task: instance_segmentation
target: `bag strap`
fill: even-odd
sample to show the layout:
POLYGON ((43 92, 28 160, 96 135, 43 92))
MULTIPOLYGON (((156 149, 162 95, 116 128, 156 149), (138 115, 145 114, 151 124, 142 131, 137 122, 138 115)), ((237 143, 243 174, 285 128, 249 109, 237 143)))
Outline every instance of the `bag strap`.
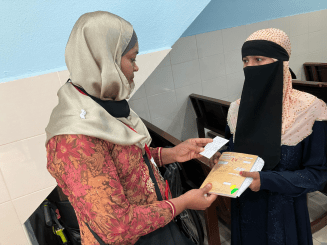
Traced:
POLYGON ((84 222, 88 228, 95 238, 99 243, 101 245, 108 245, 94 232, 86 222, 84 222))
POLYGON ((144 154, 143 157, 146 164, 149 170, 149 174, 151 178, 153 183, 154 183, 156 193, 158 200, 158 201, 162 201, 163 199, 159 188, 155 177, 150 163, 148 158, 147 154, 144 154))
MULTIPOLYGON (((150 150, 146 143, 144 148, 147 154, 146 154, 145 153, 143 157, 147 166, 149 170, 149 173, 153 183, 154 183, 156 193, 158 201, 162 201, 163 199, 159 188, 155 177, 152 170, 151 165, 149 162, 149 160, 147 155, 148 153, 149 157, 150 155, 151 161, 156 168, 158 168, 157 167, 156 163, 155 163, 150 151, 150 150)), ((169 185, 167 180, 166 183, 166 196, 168 200, 168 193, 169 185)), ((136 132, 136 130, 129 126, 130 125, 124 124, 128 127, 135 132, 136 132)))

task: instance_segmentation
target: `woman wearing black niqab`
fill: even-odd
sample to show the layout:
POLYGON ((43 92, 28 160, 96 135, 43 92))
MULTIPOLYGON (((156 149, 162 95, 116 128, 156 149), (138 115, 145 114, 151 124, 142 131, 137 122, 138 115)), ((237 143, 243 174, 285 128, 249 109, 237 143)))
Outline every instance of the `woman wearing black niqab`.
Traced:
POLYGON ((242 48, 242 56, 244 63, 245 80, 241 98, 231 104, 228 114, 228 124, 227 131, 232 134, 227 151, 233 151, 258 155, 266 162, 261 172, 244 172, 239 174, 245 177, 252 177, 253 181, 249 188, 238 198, 231 200, 231 217, 232 221, 231 232, 231 245, 278 245, 313 244, 306 198, 306 194, 313 191, 319 190, 327 178, 326 151, 327 147, 326 138, 327 127, 323 121, 327 120, 327 109, 325 103, 312 95, 292 89, 292 80, 288 62, 291 52, 290 40, 282 30, 271 28, 255 32, 247 39, 242 48))

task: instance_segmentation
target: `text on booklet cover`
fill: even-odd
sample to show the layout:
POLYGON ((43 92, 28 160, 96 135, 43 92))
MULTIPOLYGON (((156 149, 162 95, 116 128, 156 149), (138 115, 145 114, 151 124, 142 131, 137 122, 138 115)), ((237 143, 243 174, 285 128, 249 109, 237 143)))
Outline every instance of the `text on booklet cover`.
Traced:
POLYGON ((259 171, 263 168, 264 162, 261 158, 255 155, 246 154, 233 152, 224 152, 219 159, 219 162, 214 166, 202 185, 201 188, 207 184, 212 182, 212 188, 209 193, 225 196, 234 197, 234 198, 239 196, 248 188, 251 183, 253 179, 251 178, 246 178, 239 175, 239 171, 247 171, 251 172, 255 171, 259 171))

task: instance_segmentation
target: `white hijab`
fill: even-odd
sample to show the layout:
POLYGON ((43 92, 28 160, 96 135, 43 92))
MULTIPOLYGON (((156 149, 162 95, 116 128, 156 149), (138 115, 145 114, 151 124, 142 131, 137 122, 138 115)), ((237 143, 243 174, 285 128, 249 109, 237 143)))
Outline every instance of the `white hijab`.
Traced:
MULTIPOLYGON (((108 12, 98 11, 84 14, 78 19, 73 28, 66 47, 65 58, 68 69, 70 73, 70 78, 74 84, 82 88, 89 94, 102 100, 109 100, 120 101, 129 98, 134 86, 134 82, 131 86, 121 70, 121 57, 133 35, 133 28, 131 24, 120 17, 108 12)), ((68 134, 81 134, 91 136, 112 142, 121 145, 135 145, 143 149, 145 144, 151 144, 151 138, 146 127, 136 113, 131 110, 130 115, 126 118, 116 118, 112 116, 103 108, 88 96, 81 94, 71 83, 67 83, 58 90, 59 103, 54 109, 51 115, 49 124, 46 128, 46 132, 47 136, 46 143, 53 137, 57 135, 68 134), (125 124, 129 125, 137 131, 137 134, 130 129, 125 124)))

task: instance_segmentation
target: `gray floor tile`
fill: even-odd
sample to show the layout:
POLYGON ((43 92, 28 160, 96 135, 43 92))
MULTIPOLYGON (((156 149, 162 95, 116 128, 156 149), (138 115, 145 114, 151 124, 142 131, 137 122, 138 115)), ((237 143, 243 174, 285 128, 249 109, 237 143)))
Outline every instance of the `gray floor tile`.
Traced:
POLYGON ((327 245, 327 227, 324 227, 324 228, 314 234, 313 233, 313 238, 319 242, 323 244, 326 244, 327 245))
POLYGON ((327 211, 327 196, 319 192, 318 192, 313 195, 309 196, 308 201, 308 207, 310 219, 311 222, 317 219, 318 218, 327 211))
POLYGON ((226 241, 220 244, 223 245, 230 245, 230 241, 231 242, 229 239, 228 241, 226 241))

